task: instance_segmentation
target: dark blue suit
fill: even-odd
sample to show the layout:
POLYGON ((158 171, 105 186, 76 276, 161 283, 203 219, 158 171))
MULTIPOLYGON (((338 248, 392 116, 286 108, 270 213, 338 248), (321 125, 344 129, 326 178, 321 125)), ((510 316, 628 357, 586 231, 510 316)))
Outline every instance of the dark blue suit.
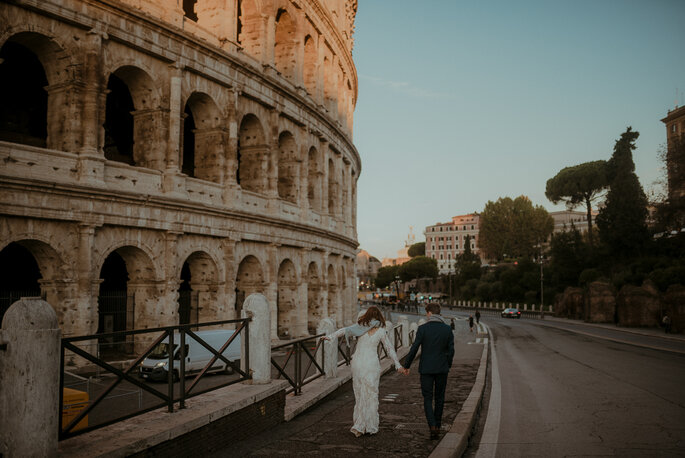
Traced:
POLYGON ((416 338, 405 360, 404 367, 409 368, 420 347, 421 353, 419 368, 422 394, 424 398, 424 410, 429 426, 435 426, 440 427, 443 409, 447 377, 454 355, 454 336, 450 326, 441 322, 430 321, 418 327, 416 338), (435 397, 435 408, 433 408, 433 397, 435 397))

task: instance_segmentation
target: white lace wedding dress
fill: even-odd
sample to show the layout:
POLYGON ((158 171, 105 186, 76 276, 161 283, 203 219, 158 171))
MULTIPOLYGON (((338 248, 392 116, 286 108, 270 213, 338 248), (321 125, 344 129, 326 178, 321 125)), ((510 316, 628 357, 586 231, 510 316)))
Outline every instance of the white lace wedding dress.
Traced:
MULTIPOLYGON (((354 423, 350 431, 354 432, 374 434, 378 432, 379 423, 378 404, 378 391, 381 370, 377 347, 380 341, 383 345, 389 357, 394 361, 396 370, 401 367, 395 351, 385 328, 376 328, 377 330, 371 335, 367 333, 358 338, 355 352, 352 358, 351 367, 353 379, 353 386, 355 397, 355 404, 353 417, 354 423)), ((329 337, 344 337, 345 331, 343 327, 329 337)))

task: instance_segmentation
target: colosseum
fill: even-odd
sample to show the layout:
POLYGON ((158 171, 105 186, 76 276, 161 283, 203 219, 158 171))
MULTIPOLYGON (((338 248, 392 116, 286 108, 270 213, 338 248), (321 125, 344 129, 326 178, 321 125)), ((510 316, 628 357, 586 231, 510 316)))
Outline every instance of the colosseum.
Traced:
POLYGON ((0 4, 0 261, 0 314, 19 296, 42 296, 55 308, 64 335, 78 335, 237 318, 246 295, 261 291, 271 304, 273 340, 312 334, 321 318, 330 316, 340 324, 349 324, 355 315, 356 185, 362 165, 352 139, 353 114, 357 93, 357 76, 351 53, 357 0, 3 0, 0 4))

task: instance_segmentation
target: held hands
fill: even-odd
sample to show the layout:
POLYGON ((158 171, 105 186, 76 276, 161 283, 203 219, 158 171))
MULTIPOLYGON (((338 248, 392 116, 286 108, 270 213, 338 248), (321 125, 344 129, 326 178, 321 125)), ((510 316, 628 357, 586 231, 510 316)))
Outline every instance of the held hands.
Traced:
POLYGON ((398 372, 406 376, 409 375, 410 371, 409 369, 402 367, 401 367, 397 369, 398 372))

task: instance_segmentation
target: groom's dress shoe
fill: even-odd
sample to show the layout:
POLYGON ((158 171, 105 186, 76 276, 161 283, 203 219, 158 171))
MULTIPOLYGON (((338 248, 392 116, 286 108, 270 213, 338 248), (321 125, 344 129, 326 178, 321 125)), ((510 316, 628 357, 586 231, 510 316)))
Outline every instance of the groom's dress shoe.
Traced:
POLYGON ((433 439, 438 439, 439 437, 439 427, 435 426, 431 426, 430 429, 430 438, 433 439))

